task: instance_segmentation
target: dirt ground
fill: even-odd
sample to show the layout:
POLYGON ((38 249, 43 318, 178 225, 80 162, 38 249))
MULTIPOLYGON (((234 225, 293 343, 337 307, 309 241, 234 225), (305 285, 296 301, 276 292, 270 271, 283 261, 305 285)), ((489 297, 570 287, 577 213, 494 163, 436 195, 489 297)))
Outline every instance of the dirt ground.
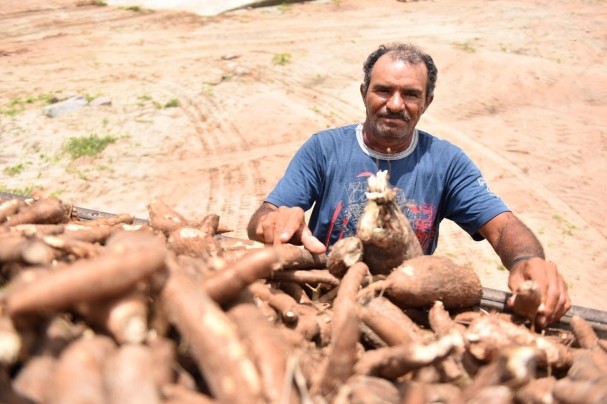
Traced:
MULTIPOLYGON (((103 6, 101 1, 47 0, 2 0, 0 9, 0 190, 57 197, 80 207, 147 218, 147 203, 158 197, 191 219, 211 213, 218 214, 233 236, 244 237, 249 217, 276 182, 296 150, 315 130, 364 120, 364 111, 359 92, 364 58, 381 43, 396 41, 412 41, 432 54, 440 72, 434 102, 418 127, 458 144, 477 162, 494 191, 534 230, 566 278, 575 305, 607 311, 607 229, 604 224, 607 219, 607 51, 606 0, 444 0, 409 2, 390 0, 325 0, 230 12, 216 17, 202 17, 188 12, 103 6), (91 105, 51 119, 41 112, 50 95, 61 99, 74 95, 111 100, 111 105, 91 105), (100 155, 72 160, 62 150, 68 139, 94 136, 115 139, 100 155)), ((506 290, 507 274, 487 242, 475 243, 454 224, 443 223, 438 253, 448 255, 461 263, 474 266, 486 287, 506 290)))

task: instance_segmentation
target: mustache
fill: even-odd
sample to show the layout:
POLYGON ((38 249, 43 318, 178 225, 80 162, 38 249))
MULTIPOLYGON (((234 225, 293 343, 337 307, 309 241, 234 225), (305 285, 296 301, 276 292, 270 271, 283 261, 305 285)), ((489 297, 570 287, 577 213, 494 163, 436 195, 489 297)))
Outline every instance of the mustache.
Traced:
POLYGON ((411 118, 406 112, 398 113, 393 113, 388 112, 380 114, 380 118, 397 119, 407 121, 407 122, 411 120, 411 118))

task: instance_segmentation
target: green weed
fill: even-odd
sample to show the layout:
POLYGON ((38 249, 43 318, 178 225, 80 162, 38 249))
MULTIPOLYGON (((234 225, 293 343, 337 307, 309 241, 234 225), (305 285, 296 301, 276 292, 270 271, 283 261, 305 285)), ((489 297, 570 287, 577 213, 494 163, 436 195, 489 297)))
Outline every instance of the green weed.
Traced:
POLYGON ((283 66, 288 64, 291 62, 291 58, 292 58, 291 54, 287 52, 288 53, 285 53, 275 54, 272 59, 272 61, 274 64, 283 66))
POLYGON ((175 99, 172 99, 163 105, 164 108, 172 108, 179 107, 180 103, 179 104, 179 100, 175 99))
POLYGON ((284 1, 284 2, 279 5, 278 4, 278 9, 281 13, 285 13, 289 11, 292 7, 293 6, 292 2, 288 1, 284 1))
POLYGON ((565 219, 559 215, 553 215, 553 219, 559 224, 559 226, 565 235, 569 235, 569 236, 573 235, 573 231, 576 230, 576 226, 565 219))
POLYGON ((468 53, 474 53, 477 51, 476 50, 472 45, 470 42, 458 43, 460 42, 456 43, 453 43, 453 46, 458 49, 459 49, 468 53))
POLYGON ((31 197, 36 190, 40 190, 43 188, 42 187, 35 185, 27 185, 23 187, 15 188, 11 188, 1 185, 0 186, 0 192, 4 192, 18 195, 27 197, 31 197))
POLYGON ((4 168, 4 173, 10 176, 16 176, 20 174, 25 170, 28 165, 31 165, 31 162, 23 162, 25 163, 20 163, 16 165, 4 168))
POLYGON ((72 137, 64 144, 63 149, 64 152, 70 155, 73 160, 83 156, 95 156, 102 152, 108 145, 113 143, 117 140, 114 136, 109 136, 100 137, 96 134, 92 134, 87 137, 72 137))
POLYGON ((147 95, 142 95, 137 97, 137 104, 139 107, 143 107, 146 103, 153 100, 151 96, 147 95))
POLYGON ((45 93, 37 95, 31 95, 23 97, 17 97, 12 99, 5 104, 0 110, 1 113, 10 116, 14 116, 22 112, 26 109, 28 105, 45 106, 57 102, 57 97, 52 94, 48 93, 45 93))

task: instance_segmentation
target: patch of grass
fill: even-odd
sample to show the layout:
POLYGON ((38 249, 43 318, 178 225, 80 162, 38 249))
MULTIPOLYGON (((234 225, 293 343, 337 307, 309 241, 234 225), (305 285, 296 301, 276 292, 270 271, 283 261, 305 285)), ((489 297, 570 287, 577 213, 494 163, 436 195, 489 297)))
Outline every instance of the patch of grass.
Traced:
POLYGON ((89 181, 90 178, 89 175, 92 171, 92 170, 88 168, 86 169, 82 169, 71 166, 67 166, 65 171, 69 174, 70 174, 81 180, 85 181, 89 181))
POLYGON ((140 108, 150 104, 157 109, 162 109, 179 107, 180 103, 178 99, 175 98, 171 99, 164 104, 154 99, 148 95, 142 95, 137 97, 137 104, 140 108))
POLYGON ((138 6, 127 6, 123 7, 118 7, 121 9, 134 12, 141 13, 151 13, 154 11, 153 10, 145 8, 138 6))
POLYGON ((23 103, 18 99, 13 99, 8 102, 2 109, 2 113, 9 116, 14 116, 21 112, 25 111, 25 107, 23 103))
POLYGON ((292 61, 291 60, 292 57, 290 53, 286 52, 287 53, 282 53, 276 54, 273 56, 272 61, 274 64, 283 66, 288 64, 292 61))
POLYGON ((22 162, 24 163, 20 163, 13 166, 5 167, 3 171, 4 171, 4 173, 10 176, 16 176, 20 174, 25 170, 28 165, 31 165, 31 162, 22 162))
POLYGON ((179 100, 175 99, 171 99, 166 103, 164 104, 163 108, 172 108, 179 107, 180 103, 179 104, 179 100))
POLYGON ((92 135, 81 137, 72 137, 64 144, 63 149, 64 152, 70 155, 73 160, 83 156, 95 156, 102 152, 108 145, 114 143, 117 139, 112 136, 107 136, 101 137, 95 134, 90 134, 92 135))
POLYGON ((86 93, 84 96, 87 102, 87 104, 92 102, 92 101, 99 96, 93 95, 86 93))
POLYGON ((282 13, 288 12, 292 7, 293 5, 291 1, 285 1, 278 5, 278 10, 282 13))
POLYGON ((468 53, 474 53, 477 51, 476 50, 472 45, 470 42, 466 42, 460 43, 460 42, 452 43, 454 44, 452 45, 457 49, 464 51, 468 53))
POLYGON ((27 185, 23 187, 15 188, 11 188, 1 185, 0 186, 0 192, 4 192, 18 195, 27 197, 31 197, 36 190, 40 190, 43 188, 42 187, 35 185, 27 185))
POLYGON ((214 91, 212 87, 210 86, 205 86, 204 90, 203 91, 205 95, 209 97, 213 97, 214 95, 214 91))
POLYGON ((147 102, 153 101, 152 97, 148 95, 142 95, 137 97, 137 104, 139 107, 143 107, 147 102))
POLYGON ((10 116, 14 116, 24 111, 28 105, 45 106, 57 102, 57 97, 52 94, 48 93, 45 93, 37 95, 31 95, 23 97, 17 97, 10 100, 0 109, 0 113, 10 116))
POLYGON ((565 235, 573 236, 573 231, 576 230, 576 226, 565 219, 559 215, 553 215, 553 220, 555 220, 559 225, 559 226, 565 235))

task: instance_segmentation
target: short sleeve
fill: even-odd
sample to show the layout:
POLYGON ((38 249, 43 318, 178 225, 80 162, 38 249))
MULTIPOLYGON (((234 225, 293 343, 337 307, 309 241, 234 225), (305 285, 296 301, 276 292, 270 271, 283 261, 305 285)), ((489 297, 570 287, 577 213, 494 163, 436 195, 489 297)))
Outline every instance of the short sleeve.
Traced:
POLYGON ((505 203, 491 189, 478 168, 463 151, 459 150, 455 155, 446 173, 446 199, 445 204, 446 208, 445 217, 455 222, 476 240, 484 239, 478 232, 480 227, 499 214, 509 210, 505 203))
POLYGON ((300 207, 305 211, 309 210, 317 198, 322 188, 322 173, 320 172, 322 165, 319 160, 323 157, 321 151, 316 134, 308 139, 296 153, 293 157, 288 166, 283 177, 279 180, 276 186, 267 197, 265 201, 278 206, 300 207))

